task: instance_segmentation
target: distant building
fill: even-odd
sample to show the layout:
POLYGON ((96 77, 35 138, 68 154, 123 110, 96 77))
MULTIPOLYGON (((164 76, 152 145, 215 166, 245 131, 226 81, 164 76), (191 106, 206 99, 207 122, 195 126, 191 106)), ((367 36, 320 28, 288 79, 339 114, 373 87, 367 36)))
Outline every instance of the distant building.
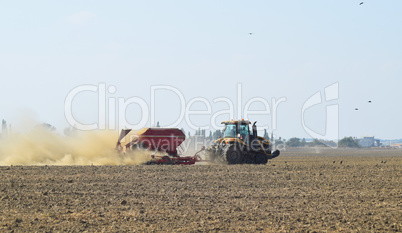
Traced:
POLYGON ((396 148, 402 148, 402 143, 395 143, 397 144, 392 144, 391 147, 396 148))
POLYGON ((365 137, 361 138, 363 139, 358 139, 359 143, 361 146, 362 147, 377 147, 381 146, 380 140, 374 138, 376 137, 372 136, 367 136, 365 137))

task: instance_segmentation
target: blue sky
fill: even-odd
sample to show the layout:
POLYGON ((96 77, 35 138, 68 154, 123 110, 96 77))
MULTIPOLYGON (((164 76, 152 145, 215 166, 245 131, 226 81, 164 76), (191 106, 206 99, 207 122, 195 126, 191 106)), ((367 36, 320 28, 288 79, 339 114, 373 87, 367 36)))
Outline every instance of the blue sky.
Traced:
MULTIPOLYGON (((61 130, 68 125, 64 113, 65 99, 69 92, 76 87, 84 84, 95 85, 102 83, 116 87, 116 93, 108 94, 109 98, 123 98, 138 97, 150 105, 151 85, 168 85, 180 91, 187 102, 196 97, 206 98, 212 106, 212 113, 225 109, 228 105, 212 102, 219 97, 230 98, 235 104, 237 114, 237 94, 238 83, 242 88, 242 107, 253 97, 263 98, 271 103, 272 99, 287 98, 278 108, 275 134, 284 137, 310 137, 302 126, 301 119, 303 105, 310 97, 334 83, 339 84, 339 98, 330 103, 323 103, 310 108, 305 113, 305 124, 321 134, 325 133, 326 109, 327 104, 339 105, 339 137, 372 135, 381 138, 401 138, 402 127, 399 123, 402 112, 398 106, 401 98, 402 74, 402 45, 401 15, 402 1, 365 1, 363 5, 359 5, 360 1, 264 1, 120 1, 112 3, 108 1, 3 1, 0 5, 0 77, 2 84, 0 95, 0 118, 6 119, 18 129, 26 117, 39 122, 48 122, 61 130)), ((169 125, 179 117, 180 101, 173 92, 162 91, 156 94, 156 118, 163 125, 169 125)), ((81 122, 89 124, 98 121, 98 101, 96 93, 87 92, 77 96, 73 104, 73 115, 81 122)), ((133 125, 141 121, 140 107, 133 104, 126 109, 126 116, 133 125)), ((272 115, 249 116, 250 121, 258 120, 259 124, 272 131, 272 115)), ((192 116, 195 125, 202 126, 210 125, 211 115, 192 116)), ((204 104, 195 103, 190 110, 206 109, 204 104)), ((255 110, 263 110, 264 106, 256 102, 251 108, 255 110)), ((189 129, 184 119, 178 127, 189 129)), ((230 117, 221 115, 217 121, 230 117)))

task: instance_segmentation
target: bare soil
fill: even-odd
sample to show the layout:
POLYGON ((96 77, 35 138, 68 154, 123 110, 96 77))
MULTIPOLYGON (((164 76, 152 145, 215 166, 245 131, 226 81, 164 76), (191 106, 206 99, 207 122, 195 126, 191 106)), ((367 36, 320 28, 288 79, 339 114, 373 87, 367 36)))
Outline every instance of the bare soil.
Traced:
POLYGON ((140 165, 130 166, 6 166, 0 167, 0 232, 75 232, 79 231, 98 232, 120 232, 124 231, 159 232, 293 232, 402 232, 402 150, 311 150, 290 150, 265 165, 243 165, 145 166, 140 165))

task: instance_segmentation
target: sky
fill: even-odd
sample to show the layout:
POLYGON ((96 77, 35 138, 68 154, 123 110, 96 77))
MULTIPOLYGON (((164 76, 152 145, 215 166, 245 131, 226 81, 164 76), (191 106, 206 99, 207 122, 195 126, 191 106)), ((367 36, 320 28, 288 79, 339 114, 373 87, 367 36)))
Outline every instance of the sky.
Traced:
POLYGON ((402 138, 402 108, 398 107, 402 98, 402 30, 401 0, 366 1, 361 5, 355 0, 325 1, 314 0, 300 1, 232 1, 225 0, 213 1, 151 1, 8 1, 0 2, 0 119, 6 119, 15 131, 27 129, 32 124, 45 122, 53 125, 61 132, 68 126, 95 128, 138 128, 154 126, 158 120, 163 127, 178 127, 191 132, 198 128, 215 131, 223 120, 247 118, 259 126, 260 134, 264 128, 283 138, 293 137, 334 139, 349 136, 357 137, 368 136, 384 139, 402 138), (255 113, 245 115, 245 109, 255 113))

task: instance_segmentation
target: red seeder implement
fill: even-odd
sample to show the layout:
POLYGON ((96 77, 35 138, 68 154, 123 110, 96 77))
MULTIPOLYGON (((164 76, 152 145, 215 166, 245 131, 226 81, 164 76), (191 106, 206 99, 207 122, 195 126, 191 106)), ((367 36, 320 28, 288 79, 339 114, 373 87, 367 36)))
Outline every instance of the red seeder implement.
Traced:
POLYGON ((174 128, 145 128, 134 134, 129 136, 128 141, 126 137, 131 131, 131 129, 122 130, 120 135, 116 146, 116 150, 120 153, 124 153, 129 150, 133 151, 139 149, 145 149, 151 151, 156 151, 167 154, 163 156, 156 156, 152 153, 151 156, 150 161, 144 164, 168 164, 191 165, 201 161, 206 161, 201 159, 201 157, 197 154, 201 151, 205 149, 204 147, 193 156, 178 156, 178 149, 179 147, 185 139, 185 135, 180 129, 174 128), (123 141, 127 144, 122 145, 123 141))

